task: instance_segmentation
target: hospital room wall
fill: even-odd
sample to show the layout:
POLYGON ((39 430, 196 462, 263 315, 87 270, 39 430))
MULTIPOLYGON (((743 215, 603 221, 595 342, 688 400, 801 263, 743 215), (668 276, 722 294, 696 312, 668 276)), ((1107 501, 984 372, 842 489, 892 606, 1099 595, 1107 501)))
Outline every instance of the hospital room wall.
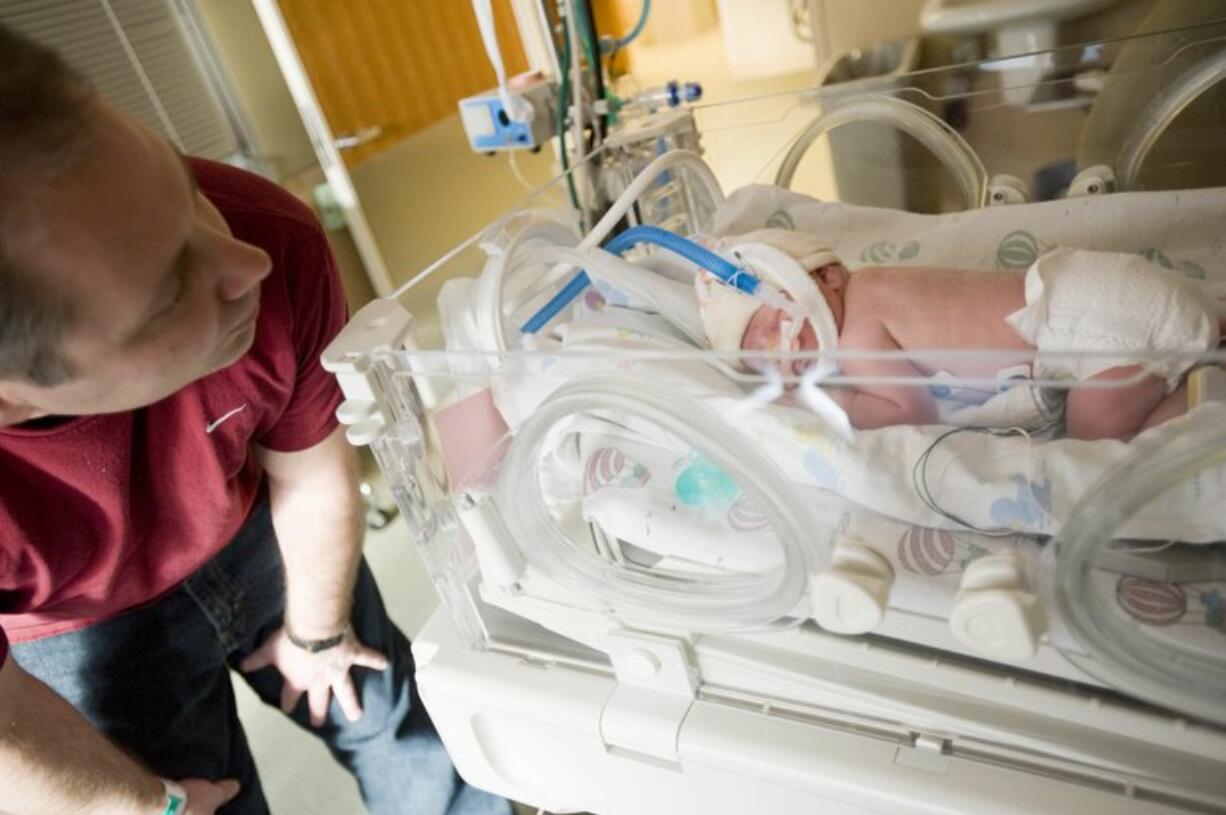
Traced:
POLYGON ((194 6, 219 59, 219 65, 245 120, 250 127, 258 157, 277 180, 288 178, 316 165, 315 153, 261 26, 251 0, 196 0, 194 6))
MULTIPOLYGON (((325 180, 311 143, 251 0, 195 0, 196 19, 200 22, 217 58, 218 65, 249 132, 260 168, 310 206, 314 207, 314 189, 325 180)), ((328 231, 328 239, 341 271, 350 309, 355 311, 375 296, 353 240, 344 227, 328 231)))

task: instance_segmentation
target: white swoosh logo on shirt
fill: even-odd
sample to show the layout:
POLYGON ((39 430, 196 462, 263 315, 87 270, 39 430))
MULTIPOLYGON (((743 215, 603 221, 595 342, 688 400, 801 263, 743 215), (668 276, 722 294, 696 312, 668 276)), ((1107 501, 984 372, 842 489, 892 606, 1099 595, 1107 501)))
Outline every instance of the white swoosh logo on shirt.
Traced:
POLYGON ((205 429, 207 434, 210 434, 219 426, 234 416, 240 413, 248 407, 247 402, 239 407, 230 411, 214 421, 207 424, 205 429))

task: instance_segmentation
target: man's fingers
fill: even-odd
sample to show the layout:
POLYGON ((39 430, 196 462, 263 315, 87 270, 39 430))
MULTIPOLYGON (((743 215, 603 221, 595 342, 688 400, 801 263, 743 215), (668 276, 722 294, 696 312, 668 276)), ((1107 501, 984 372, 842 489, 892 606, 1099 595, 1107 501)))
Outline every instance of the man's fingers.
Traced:
POLYGON ((351 722, 356 722, 361 718, 363 711, 351 678, 347 674, 333 684, 332 691, 337 702, 347 719, 351 722))
POLYGON ((237 795, 240 789, 240 783, 233 779, 215 781, 198 778, 186 778, 179 781, 187 794, 187 808, 183 811, 183 815, 214 815, 223 806, 237 795))
POLYGON ((292 686, 287 682, 283 680, 283 684, 281 692, 281 701, 280 706, 282 711, 287 714, 291 714, 297 704, 299 699, 302 695, 302 691, 292 686))
POLYGON ((240 783, 234 779, 226 779, 216 782, 224 797, 222 803, 228 802, 236 796, 240 789, 240 783))
POLYGON ((268 649, 260 648, 240 662, 240 670, 245 673, 250 673, 261 669, 273 664, 272 654, 268 649))
POLYGON ((356 651, 353 660, 353 664, 369 668, 380 671, 384 670, 389 666, 389 662, 386 656, 379 652, 365 646, 360 646, 356 651))
POLYGON ((331 692, 330 685, 316 685, 309 690, 307 694, 311 726, 321 727, 326 720, 331 692))

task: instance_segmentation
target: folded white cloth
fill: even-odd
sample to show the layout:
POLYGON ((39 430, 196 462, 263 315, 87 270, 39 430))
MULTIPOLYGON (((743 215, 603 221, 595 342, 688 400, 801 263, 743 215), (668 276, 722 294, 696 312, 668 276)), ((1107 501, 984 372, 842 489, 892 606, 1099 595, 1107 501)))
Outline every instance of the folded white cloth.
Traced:
MULTIPOLYGON (((1041 351, 1034 364, 1039 378, 1082 381, 1111 368, 1138 364, 1137 352, 1165 352, 1191 355, 1215 350, 1221 338, 1214 303, 1201 287, 1134 254, 1062 249, 1043 255, 1028 268, 1025 281, 1025 307, 1006 318, 1021 336, 1041 351)), ((1145 361, 1151 371, 1166 378, 1168 391, 1176 388, 1183 374, 1196 362, 1193 356, 1145 361)))

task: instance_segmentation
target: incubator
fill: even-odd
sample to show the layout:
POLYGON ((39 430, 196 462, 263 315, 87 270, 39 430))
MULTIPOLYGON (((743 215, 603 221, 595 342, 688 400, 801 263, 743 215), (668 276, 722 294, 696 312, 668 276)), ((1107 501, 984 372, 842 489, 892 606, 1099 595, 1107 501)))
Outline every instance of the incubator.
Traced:
MULTIPOLYGON (((1221 167, 1226 22, 1050 51, 1040 62, 1051 67, 1025 95, 1003 86, 1000 61, 935 68, 871 83, 706 105, 629 125, 581 165, 610 206, 572 210, 561 178, 417 276, 397 295, 361 309, 323 358, 347 394, 339 413, 353 443, 371 447, 443 603, 414 645, 421 694, 461 773, 473 784, 556 812, 1137 813, 1226 811, 1226 357, 1218 343, 1226 306, 1225 188, 1197 184, 1221 167), (821 295, 866 280, 947 280, 949 270, 995 276, 1022 291, 1014 341, 1000 346, 851 341, 848 328, 856 304, 821 295), (775 312, 778 331, 764 348, 744 349, 703 297, 732 297, 740 321, 775 312), (847 148, 883 129, 901 133, 895 157, 847 148), (887 189, 842 180, 875 174, 885 159, 901 162, 887 189), (1155 410, 1112 432, 1149 382, 1155 410), (856 400, 924 408, 883 422, 856 400), (821 277, 841 264, 851 283, 821 277)), ((988 320, 983 308, 946 312, 949 326, 988 320)), ((890 307, 924 311, 907 281, 890 307)))

